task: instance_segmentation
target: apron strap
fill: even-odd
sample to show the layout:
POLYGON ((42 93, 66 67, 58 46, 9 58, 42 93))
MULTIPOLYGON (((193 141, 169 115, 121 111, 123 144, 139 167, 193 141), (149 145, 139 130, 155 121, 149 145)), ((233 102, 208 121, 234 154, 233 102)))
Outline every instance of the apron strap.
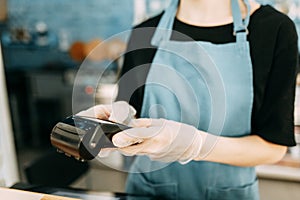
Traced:
POLYGON ((246 5, 247 10, 247 14, 244 20, 243 19, 241 13, 240 6, 239 8, 238 0, 231 0, 232 10, 233 19, 234 23, 234 28, 233 35, 236 36, 237 42, 244 41, 246 41, 247 40, 248 28, 247 28, 249 23, 250 17, 250 7, 249 0, 244 0, 244 4, 246 5))
MULTIPOLYGON (((167 9, 165 11, 159 23, 153 36, 151 41, 151 45, 155 46, 159 46, 160 42, 163 41, 170 40, 172 32, 174 21, 177 11, 179 0, 171 0, 171 2, 167 9)), ((246 41, 247 39, 248 30, 247 28, 249 23, 250 15, 250 7, 249 0, 243 0, 247 8, 247 14, 245 19, 243 20, 241 15, 241 11, 238 2, 238 0, 231 0, 232 13, 233 17, 234 28, 233 33, 236 37, 237 38, 237 42, 246 41)))
POLYGON ((151 45, 155 46, 159 46, 160 42, 164 40, 170 40, 172 32, 174 21, 176 15, 179 2, 179 0, 171 0, 169 7, 165 10, 163 15, 159 23, 153 36, 151 41, 151 45))

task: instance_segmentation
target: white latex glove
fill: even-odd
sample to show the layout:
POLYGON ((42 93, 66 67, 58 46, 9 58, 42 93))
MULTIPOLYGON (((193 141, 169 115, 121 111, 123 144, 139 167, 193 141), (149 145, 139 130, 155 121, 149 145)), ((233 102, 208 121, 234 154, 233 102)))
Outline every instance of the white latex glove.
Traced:
POLYGON ((105 120, 108 120, 123 124, 128 125, 129 122, 134 118, 136 114, 136 110, 126 102, 124 101, 118 101, 111 104, 102 104, 94 106, 86 110, 84 110, 76 114, 76 115, 81 116, 92 117, 105 120))
MULTIPOLYGON (((86 110, 80 112, 75 115, 79 116, 92 117, 104 120, 108 120, 119 123, 127 125, 135 116, 136 114, 136 110, 126 102, 124 101, 120 101, 110 104, 102 104, 94 106, 86 110)), ((101 149, 99 154, 97 155, 100 157, 107 157, 111 152, 115 150, 114 148, 104 148, 106 149, 101 149)))
POLYGON ((169 120, 161 119, 136 119, 131 121, 130 125, 135 128, 128 129, 113 136, 113 142, 115 146, 119 147, 119 150, 125 155, 147 155, 153 160, 165 162, 171 162, 178 161, 183 164, 184 164, 196 158, 200 153, 202 146, 202 137, 203 133, 194 127, 189 125, 169 120))

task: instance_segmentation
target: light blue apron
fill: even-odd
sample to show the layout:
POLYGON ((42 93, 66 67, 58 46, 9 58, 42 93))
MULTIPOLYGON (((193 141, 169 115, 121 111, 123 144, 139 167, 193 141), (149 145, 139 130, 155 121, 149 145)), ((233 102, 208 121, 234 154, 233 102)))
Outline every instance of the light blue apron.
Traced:
MULTIPOLYGON (((233 32, 236 36, 236 42, 224 44, 215 44, 199 41, 171 41, 171 32, 176 14, 178 4, 178 0, 174 0, 166 10, 150 43, 158 48, 147 77, 143 103, 141 117, 160 118, 170 119, 192 125, 211 134, 232 137, 241 137, 251 133, 251 116, 253 100, 253 88, 252 65, 250 55, 249 44, 247 40, 247 28, 249 21, 249 7, 248 0, 244 1, 248 8, 248 16, 243 21, 237 0, 231 1, 234 24, 233 32)), ((162 163, 152 161, 145 156, 137 157, 132 167, 132 171, 141 173, 133 173, 129 174, 126 187, 127 192, 152 197, 156 199, 182 199, 241 200, 254 200, 259 199, 255 169, 251 167, 240 167, 204 161, 192 161, 185 165, 175 162, 161 168, 162 163)))

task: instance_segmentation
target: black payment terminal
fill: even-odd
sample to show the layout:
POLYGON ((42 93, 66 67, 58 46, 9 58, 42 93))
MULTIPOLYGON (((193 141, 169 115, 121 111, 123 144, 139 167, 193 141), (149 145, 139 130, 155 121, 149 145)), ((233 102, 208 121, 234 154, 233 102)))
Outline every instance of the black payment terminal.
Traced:
POLYGON ((94 159, 99 153, 102 148, 113 148, 115 147, 112 142, 112 136, 119 132, 131 128, 125 125, 113 122, 90 117, 78 116, 74 115, 69 117, 68 117, 55 125, 53 129, 50 137, 52 145, 57 148, 58 152, 64 153, 68 156, 72 156, 81 161, 85 161, 94 159))

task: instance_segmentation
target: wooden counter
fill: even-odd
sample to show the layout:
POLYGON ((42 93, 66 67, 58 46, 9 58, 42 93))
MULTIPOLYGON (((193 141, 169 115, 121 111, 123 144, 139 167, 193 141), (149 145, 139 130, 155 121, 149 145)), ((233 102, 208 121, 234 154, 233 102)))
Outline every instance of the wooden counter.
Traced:
POLYGON ((43 194, 41 193, 31 192, 20 190, 6 188, 0 187, 0 195, 1 199, 10 200, 81 200, 79 199, 71 198, 53 195, 43 194))

